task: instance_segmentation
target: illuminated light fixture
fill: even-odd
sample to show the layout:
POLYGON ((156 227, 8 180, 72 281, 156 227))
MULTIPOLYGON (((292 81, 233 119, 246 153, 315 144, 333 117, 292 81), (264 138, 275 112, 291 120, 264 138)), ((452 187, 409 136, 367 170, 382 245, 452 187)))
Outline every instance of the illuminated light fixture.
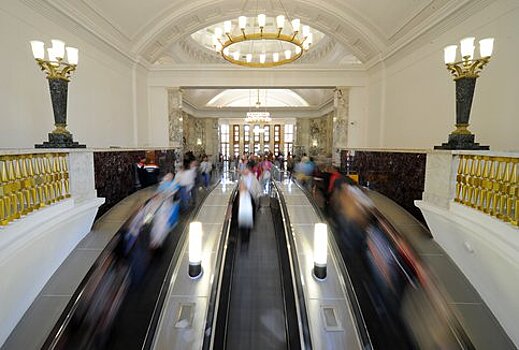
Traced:
POLYGON ((51 42, 52 46, 45 50, 45 44, 41 41, 30 41, 33 56, 41 70, 45 72, 49 85, 54 115, 55 125, 55 130, 48 134, 49 141, 42 144, 35 145, 36 148, 84 148, 85 146, 73 141, 73 135, 66 129, 67 123, 67 107, 68 85, 72 73, 76 70, 79 59, 79 49, 72 47, 66 47, 64 42, 60 40, 54 39, 51 42), (45 52, 47 52, 47 58, 45 58, 45 52))
POLYGON ((201 267, 202 259, 202 222, 191 222, 189 226, 189 252, 188 250, 189 260, 188 275, 192 278, 199 278, 202 273, 202 265, 201 267))
POLYGON ((220 54, 223 58, 231 63, 243 66, 255 68, 264 68, 278 66, 293 62, 299 59, 311 45, 313 41, 313 36, 311 32, 311 28, 307 25, 302 26, 300 19, 294 19, 287 22, 288 15, 280 15, 273 17, 268 17, 265 13, 261 13, 255 18, 243 16, 239 16, 237 21, 228 20, 223 23, 223 31, 221 25, 214 28, 214 36, 212 40, 212 45, 216 52, 220 54), (254 44, 257 47, 273 44, 279 44, 281 48, 281 52, 285 52, 285 57, 284 59, 280 59, 280 54, 276 55, 263 51, 254 48, 254 44), (236 55, 230 52, 242 51, 244 56, 236 55), (243 43, 251 44, 246 51, 243 43), (286 54, 288 50, 291 54, 286 54))
POLYGON ((448 137, 448 142, 433 148, 438 149, 459 149, 482 150, 488 150, 490 146, 481 146, 475 142, 475 135, 468 130, 470 115, 476 84, 476 80, 483 69, 489 62, 493 51, 494 38, 488 38, 479 41, 480 50, 480 58, 474 58, 475 46, 475 37, 467 37, 460 41, 460 45, 461 60, 457 62, 457 45, 449 45, 444 48, 444 62, 447 68, 451 73, 456 85, 456 128, 448 137))
MULTIPOLYGON (((248 123, 253 124, 258 123, 270 123, 272 120, 270 112, 264 111, 258 111, 254 112, 250 111, 246 113, 245 122, 248 123)), ((259 94, 260 96, 260 91, 258 88, 257 93, 257 101, 255 104, 256 109, 260 110, 259 109, 261 105, 260 99, 259 94)), ((250 94, 249 97, 250 99, 250 94)))
POLYGON ((278 62, 279 60, 279 53, 275 52, 274 54, 273 52, 273 62, 278 62))
POLYGON ((233 58, 236 60, 238 60, 240 57, 240 53, 239 51, 235 51, 233 54, 233 58))
POLYGON ((314 227, 314 264, 313 273, 315 277, 319 280, 324 280, 327 275, 327 267, 328 245, 328 229, 326 224, 322 223, 316 223, 314 227))

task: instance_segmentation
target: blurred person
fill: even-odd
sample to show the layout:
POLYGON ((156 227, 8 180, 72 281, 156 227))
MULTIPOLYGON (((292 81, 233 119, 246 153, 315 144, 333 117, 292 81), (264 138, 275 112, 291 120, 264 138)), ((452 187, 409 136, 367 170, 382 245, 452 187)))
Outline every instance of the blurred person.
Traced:
POLYGON ((204 188, 207 189, 209 188, 210 178, 212 169, 212 165, 207 156, 204 156, 203 160, 200 165, 200 171, 202 176, 204 188))
POLYGON ((261 186, 263 190, 268 192, 269 185, 271 180, 272 162, 267 158, 266 158, 260 163, 261 173, 260 180, 261 186))
POLYGON ((184 159, 183 168, 176 174, 175 179, 179 186, 179 190, 181 203, 181 209, 186 210, 191 205, 193 198, 193 190, 195 189, 196 173, 196 160, 184 159))
POLYGON ((240 193, 239 196, 238 219, 238 225, 240 229, 242 245, 242 249, 247 249, 250 238, 250 232, 254 225, 256 213, 256 209, 262 192, 261 186, 258 181, 252 170, 255 164, 250 160, 244 170, 240 179, 239 186, 240 193))

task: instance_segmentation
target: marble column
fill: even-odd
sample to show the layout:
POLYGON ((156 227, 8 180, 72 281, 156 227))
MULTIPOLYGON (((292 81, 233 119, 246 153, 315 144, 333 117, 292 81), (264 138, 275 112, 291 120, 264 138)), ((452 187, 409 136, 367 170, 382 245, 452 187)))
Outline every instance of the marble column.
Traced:
POLYGON ((168 105, 169 127, 169 146, 177 148, 183 148, 183 138, 184 134, 183 129, 183 116, 184 114, 182 108, 182 90, 179 88, 172 88, 168 90, 168 105))
POLYGON ((332 155, 333 164, 340 166, 340 150, 348 147, 348 138, 349 94, 349 89, 344 87, 337 87, 334 92, 334 100, 333 123, 333 132, 332 155))

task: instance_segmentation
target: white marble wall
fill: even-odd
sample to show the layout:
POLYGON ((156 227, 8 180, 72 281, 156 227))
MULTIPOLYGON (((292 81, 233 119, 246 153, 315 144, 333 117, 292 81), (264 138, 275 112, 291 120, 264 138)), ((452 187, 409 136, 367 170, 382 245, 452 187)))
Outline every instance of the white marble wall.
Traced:
POLYGON ((336 87, 334 95, 334 105, 333 128, 333 143, 332 141, 333 148, 332 152, 333 164, 340 165, 340 149, 346 149, 348 145, 348 133, 349 89, 344 87, 336 87))
POLYGON ((184 114, 182 110, 182 90, 179 88, 172 88, 168 90, 168 106, 169 128, 169 147, 183 147, 183 116, 184 114))
POLYGON ((97 192, 95 188, 95 175, 94 168, 93 151, 86 151, 82 152, 70 152, 68 157, 69 163, 70 193, 75 202, 80 202, 93 199, 97 197, 97 192))

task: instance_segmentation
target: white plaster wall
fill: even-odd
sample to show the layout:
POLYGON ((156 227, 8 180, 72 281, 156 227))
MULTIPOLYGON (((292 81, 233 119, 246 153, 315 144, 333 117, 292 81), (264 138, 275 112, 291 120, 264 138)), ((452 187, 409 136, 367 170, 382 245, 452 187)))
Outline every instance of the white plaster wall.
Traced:
MULTIPOLYGON (((519 80, 519 71, 515 68, 519 50, 519 2, 515 0, 497 0, 480 12, 439 36, 431 39, 424 37, 425 45, 417 49, 405 48, 394 56, 385 60, 383 68, 375 67, 370 71, 369 96, 370 121, 376 121, 377 113, 382 125, 381 146, 389 148, 429 148, 447 141, 448 134, 454 129, 455 113, 455 96, 454 83, 443 63, 443 47, 449 44, 457 44, 462 37, 474 36, 478 39, 489 37, 495 37, 495 50, 492 60, 478 79, 471 117, 471 129, 476 135, 476 142, 489 145, 494 150, 519 150, 519 119, 516 114, 519 109, 519 94, 515 83, 519 80), (380 112, 378 103, 383 103, 380 112)), ((368 139, 370 144, 377 139, 377 131, 370 122, 368 139)))
POLYGON ((426 201, 417 201, 416 205, 420 208, 435 239, 456 263, 473 285, 494 314, 516 346, 519 346, 519 334, 517 330, 517 326, 519 311, 519 300, 517 296, 519 292, 519 230, 511 225, 479 212, 474 209, 452 202, 450 204, 450 208, 446 209, 426 201))
POLYGON ((146 147, 150 145, 149 140, 149 108, 148 104, 149 102, 147 81, 148 73, 147 69, 139 64, 134 64, 133 71, 133 94, 134 98, 133 102, 134 114, 134 137, 137 145, 146 147))
POLYGON ((69 105, 68 114, 69 130, 74 134, 75 140, 93 147, 120 146, 134 146, 132 71, 131 65, 123 56, 108 48, 95 48, 97 44, 83 38, 77 28, 61 26, 48 20, 19 1, 13 0, 1 0, 0 5, 0 46, 2 50, 0 57, 0 64, 3 68, 3 78, 0 87, 0 120, 2 127, 2 134, 0 138, 0 148, 30 147, 47 139, 47 133, 53 130, 53 117, 47 81, 32 57, 29 40, 44 40, 49 45, 52 38, 60 38, 70 45, 80 48, 80 60, 77 72, 74 73, 69 88, 69 105))
POLYGON ((367 134, 366 91, 366 87, 353 87, 349 89, 349 93, 348 134, 348 148, 360 148, 368 146, 367 134))
POLYGON ((150 87, 148 90, 149 120, 149 124, 147 145, 152 146, 169 147, 169 137, 168 133, 169 129, 168 104, 168 92, 166 88, 162 87, 150 87))

